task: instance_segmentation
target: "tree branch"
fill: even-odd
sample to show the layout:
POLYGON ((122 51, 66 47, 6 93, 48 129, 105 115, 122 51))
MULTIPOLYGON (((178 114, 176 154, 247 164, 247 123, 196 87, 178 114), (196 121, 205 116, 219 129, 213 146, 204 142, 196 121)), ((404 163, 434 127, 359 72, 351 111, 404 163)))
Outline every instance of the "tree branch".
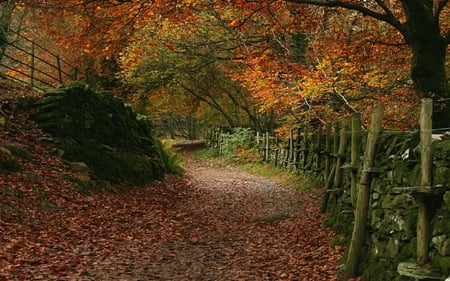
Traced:
MULTIPOLYGON (((361 5, 351 3, 338 0, 286 0, 289 2, 300 4, 308 4, 325 7, 339 7, 359 12, 363 14, 364 16, 368 16, 387 23, 391 25, 400 31, 403 29, 401 23, 394 15, 384 3, 384 2, 380 0, 376 0, 377 4, 386 12, 385 14, 374 11, 361 5)), ((440 0, 443 1, 449 1, 447 0, 440 0)))
POLYGON ((385 3, 383 0, 375 0, 378 5, 385 11, 387 16, 388 16, 395 19, 396 18, 395 16, 389 8, 385 3))

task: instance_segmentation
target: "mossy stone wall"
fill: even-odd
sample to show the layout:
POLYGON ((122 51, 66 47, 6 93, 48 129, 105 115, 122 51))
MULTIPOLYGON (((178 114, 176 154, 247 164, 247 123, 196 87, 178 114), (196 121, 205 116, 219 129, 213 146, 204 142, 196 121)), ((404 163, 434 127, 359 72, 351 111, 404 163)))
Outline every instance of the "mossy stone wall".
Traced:
POLYGON ((125 106, 123 102, 108 92, 96 92, 83 82, 74 82, 62 86, 46 94, 44 98, 36 103, 37 112, 34 117, 39 123, 43 130, 51 134, 60 145, 63 152, 62 158, 72 162, 84 162, 92 171, 95 178, 113 183, 118 183, 122 182, 133 185, 142 185, 152 180, 162 178, 166 170, 164 163, 165 154, 154 135, 154 131, 148 121, 137 116, 130 107, 125 106))
MULTIPOLYGON (((381 136, 377 145, 376 166, 379 173, 374 175, 372 182, 368 226, 363 260, 360 267, 362 280, 414 280, 409 277, 399 275, 396 268, 400 262, 415 261, 416 257, 416 234, 418 206, 416 195, 409 187, 419 186, 420 180, 420 152, 417 140, 417 134, 405 134, 397 132, 389 133, 384 132, 381 136)), ((430 242, 430 264, 441 272, 443 281, 450 273, 450 140, 433 141, 433 185, 436 191, 436 196, 430 196, 427 200, 432 210, 432 238, 430 242)), ((337 199, 329 205, 326 224, 337 231, 336 242, 347 246, 352 234, 354 216, 350 196, 350 172, 345 172, 344 181, 337 199)), ((349 154, 345 159, 351 159, 349 154)))

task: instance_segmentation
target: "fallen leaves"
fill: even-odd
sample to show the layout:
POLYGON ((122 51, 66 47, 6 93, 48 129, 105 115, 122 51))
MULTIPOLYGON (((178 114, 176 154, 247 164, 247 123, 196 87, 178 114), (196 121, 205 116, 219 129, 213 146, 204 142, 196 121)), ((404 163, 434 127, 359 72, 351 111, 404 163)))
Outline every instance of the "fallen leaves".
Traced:
POLYGON ((0 171, 0 280, 337 280, 338 261, 342 256, 342 249, 327 246, 333 236, 332 232, 322 228, 322 217, 318 210, 318 196, 286 189, 268 180, 250 175, 229 167, 216 167, 188 164, 188 177, 181 179, 168 176, 165 181, 137 188, 117 187, 121 192, 110 192, 81 194, 76 191, 76 185, 66 177, 76 178, 81 176, 50 154, 52 148, 46 136, 22 114, 7 119, 0 134, 1 146, 8 144, 24 147, 31 147, 31 158, 19 160, 23 169, 18 172, 0 171), (26 135, 16 130, 17 126, 27 126, 26 135), (46 210, 42 206, 42 201, 57 207, 46 210), (257 220, 257 218, 277 218, 282 213, 282 219, 257 220))

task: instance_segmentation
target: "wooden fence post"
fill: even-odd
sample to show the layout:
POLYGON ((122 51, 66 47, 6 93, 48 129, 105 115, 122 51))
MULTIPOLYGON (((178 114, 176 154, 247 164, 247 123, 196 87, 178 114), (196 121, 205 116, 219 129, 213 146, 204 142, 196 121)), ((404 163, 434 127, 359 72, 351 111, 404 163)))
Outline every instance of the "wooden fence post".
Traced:
POLYGON ((308 129, 306 126, 305 129, 303 131, 303 136, 301 144, 301 169, 303 173, 305 172, 308 158, 308 150, 307 145, 308 145, 307 141, 308 135, 308 129))
POLYGON ((358 269, 365 239, 366 225, 368 213, 370 195, 371 175, 371 169, 374 163, 374 158, 376 147, 376 142, 380 132, 384 109, 384 105, 380 104, 374 107, 372 115, 370 129, 368 134, 366 150, 364 154, 363 167, 361 174, 357 196, 355 219, 355 221, 346 262, 346 267, 344 281, 354 277, 358 274, 358 269))
POLYGON ((294 138, 294 134, 293 129, 290 129, 289 136, 289 152, 287 156, 287 160, 286 167, 290 170, 293 163, 295 151, 294 138))
POLYGON ((277 146, 274 150, 274 166, 277 167, 278 167, 279 157, 280 150, 277 146))
POLYGON ((73 68, 73 75, 72 79, 75 81, 78 80, 78 67, 74 67, 76 68, 73 68))
POLYGON ((223 155, 223 144, 224 134, 221 129, 218 133, 218 141, 219 155, 223 155))
MULTIPOLYGON (((331 168, 331 162, 333 162, 332 158, 334 157, 336 160, 336 155, 338 154, 339 140, 339 125, 336 121, 333 125, 333 151, 331 151, 331 126, 327 126, 327 132, 328 138, 327 145, 329 153, 328 152, 328 159, 329 165, 331 168)), ((336 170, 336 161, 330 170, 325 179, 325 187, 326 191, 322 199, 320 210, 323 214, 327 210, 328 206, 328 202, 330 201, 330 194, 332 194, 332 189, 334 181, 336 170)))
POLYGON ((56 55, 56 60, 58 73, 58 77, 59 83, 61 83, 62 85, 63 81, 62 74, 61 63, 59 55, 56 55))
POLYGON ((343 173, 342 165, 345 160, 345 154, 347 146, 348 138, 349 120, 345 118, 342 122, 342 127, 341 129, 339 143, 338 152, 336 156, 336 167, 334 181, 333 186, 335 190, 335 194, 342 185, 343 173))
MULTIPOLYGON (((432 135, 432 109, 433 111, 432 99, 428 98, 422 99, 420 117, 420 135, 421 157, 421 186, 426 189, 431 189, 432 181, 432 153, 431 149, 432 135)), ((417 224, 417 265, 424 265, 428 260, 430 233, 430 214, 425 197, 419 197, 419 208, 417 224)))
POLYGON ((351 149, 351 201, 354 208, 356 206, 357 184, 357 173, 359 165, 360 150, 361 136, 361 113, 353 113, 352 118, 352 126, 351 149))
POLYGON ((324 181, 326 181, 330 173, 330 169, 331 169, 330 165, 331 161, 331 128, 330 124, 327 124, 326 127, 325 147, 325 151, 324 152, 325 156, 324 173, 324 181))
POLYGON ((317 129, 316 148, 316 159, 315 174, 317 177, 320 173, 322 166, 322 142, 322 124, 319 123, 317 129))
POLYGON ((301 154, 302 140, 302 130, 299 126, 297 129, 297 135, 295 147, 295 167, 297 172, 299 171, 300 167, 301 154))

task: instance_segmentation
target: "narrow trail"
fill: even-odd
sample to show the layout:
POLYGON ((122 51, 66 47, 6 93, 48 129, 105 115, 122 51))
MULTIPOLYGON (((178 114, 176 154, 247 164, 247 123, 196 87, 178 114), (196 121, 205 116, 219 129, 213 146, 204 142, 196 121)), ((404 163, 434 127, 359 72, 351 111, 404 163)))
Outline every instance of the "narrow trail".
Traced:
POLYGON ((179 281, 188 280, 208 281, 315 280, 336 280, 337 262, 342 256, 342 249, 328 247, 333 233, 321 227, 323 218, 318 211, 319 197, 313 194, 286 189, 269 180, 251 175, 231 167, 210 166, 190 160, 187 166, 187 177, 182 179, 172 177, 145 187, 131 188, 122 193, 95 193, 70 199, 74 204, 58 211, 37 215, 28 222, 17 223, 2 221, 3 245, 0 249, 0 280, 87 280, 127 281, 168 280, 179 281))
POLYGON ((105 260, 106 264, 97 263, 95 270, 86 276, 88 281, 103 277, 111 264, 122 264, 123 272, 117 276, 117 269, 107 280, 200 280, 204 281, 225 280, 337 280, 337 261, 341 256, 341 250, 328 247, 333 234, 321 228, 322 217, 318 213, 317 207, 319 200, 317 196, 284 188, 269 180, 249 174, 231 167, 214 167, 190 161, 187 168, 187 185, 190 189, 188 198, 174 205, 173 213, 166 213, 169 224, 168 231, 174 235, 165 242, 147 246, 148 255, 143 259, 135 259, 105 260))

